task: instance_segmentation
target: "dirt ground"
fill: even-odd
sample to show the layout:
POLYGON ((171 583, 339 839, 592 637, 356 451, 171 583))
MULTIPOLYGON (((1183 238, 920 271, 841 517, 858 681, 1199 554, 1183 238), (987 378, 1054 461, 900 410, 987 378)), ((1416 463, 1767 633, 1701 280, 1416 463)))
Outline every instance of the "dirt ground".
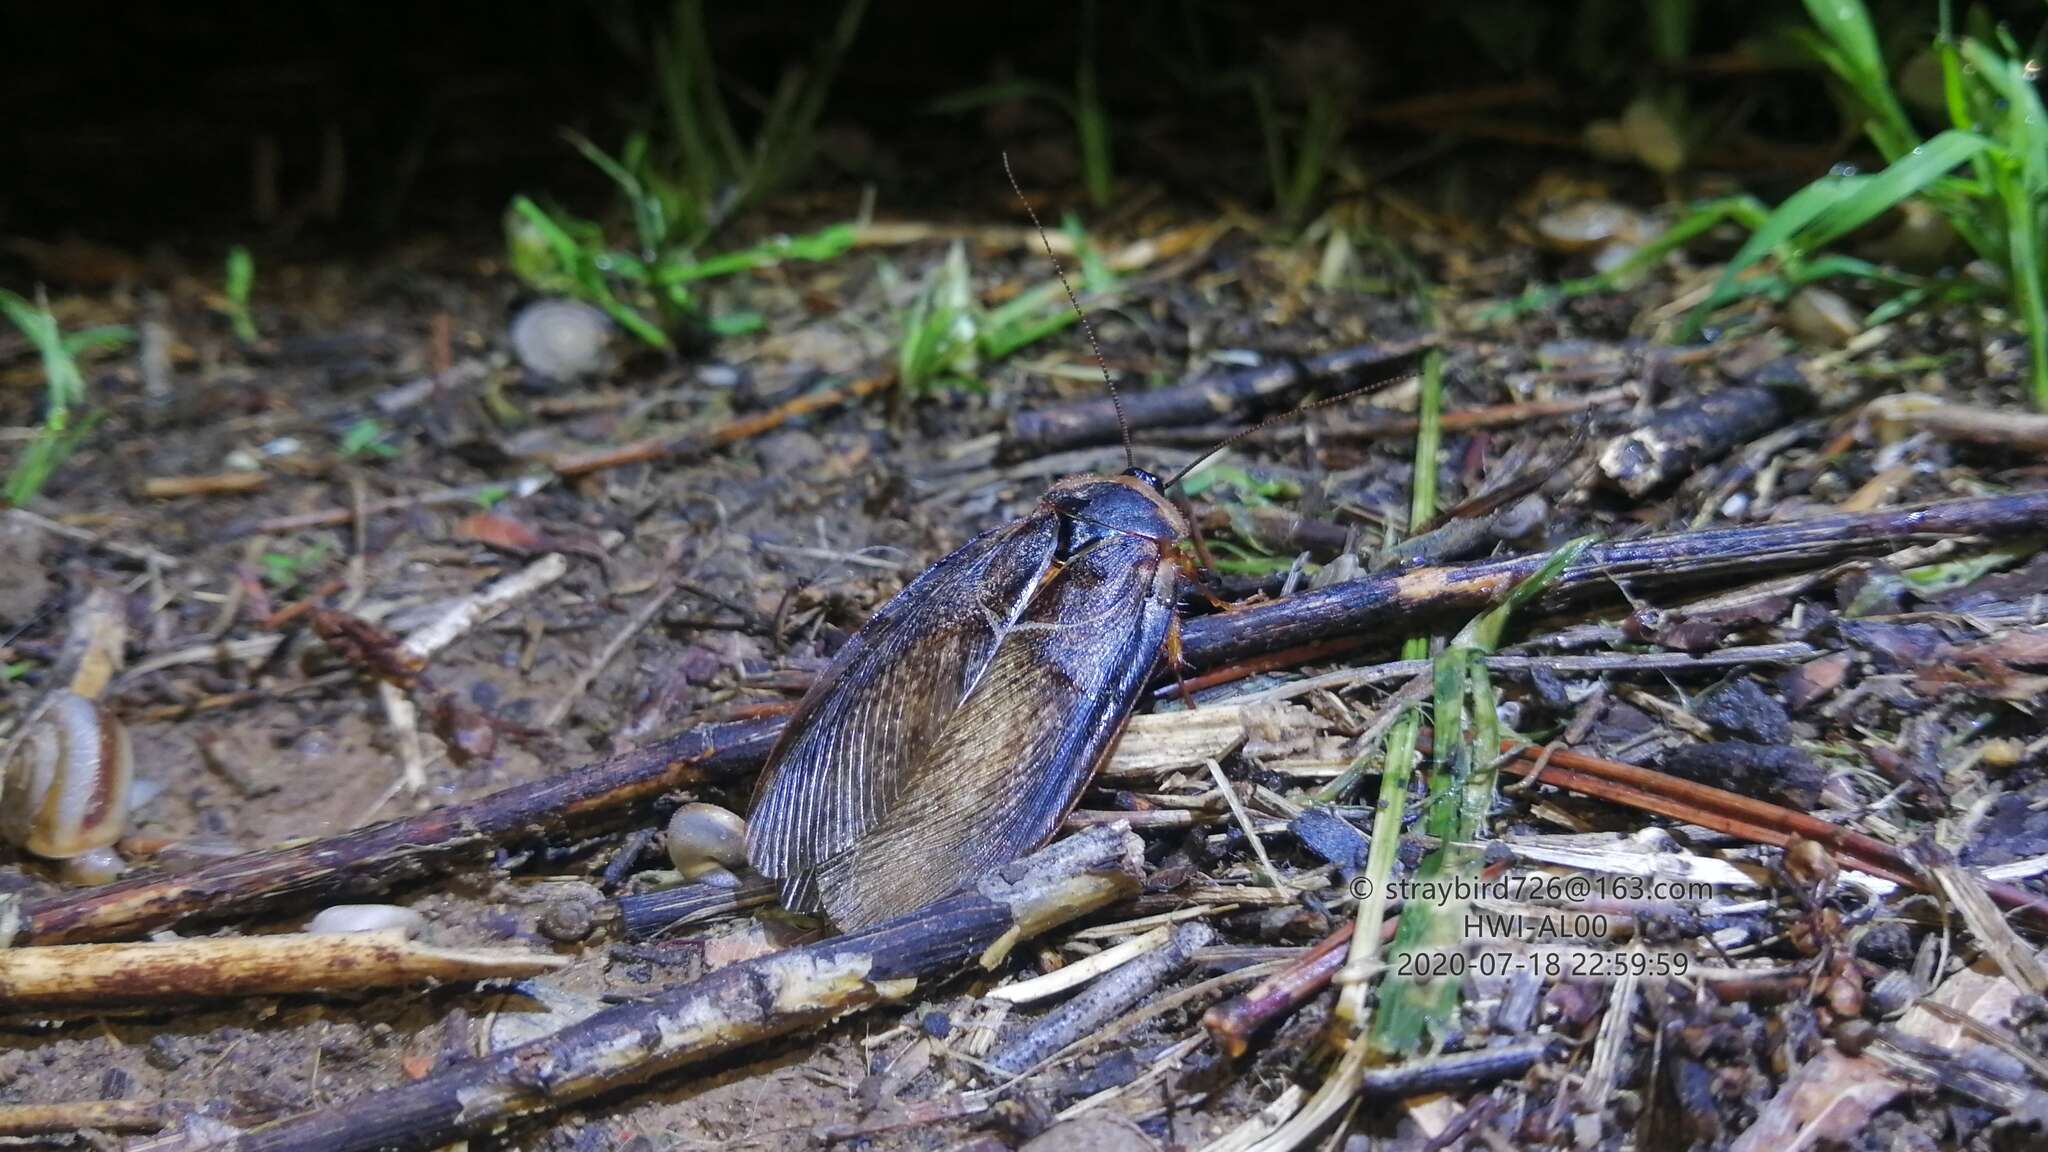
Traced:
MULTIPOLYGON (((541 378, 515 355, 509 326, 533 304, 491 237, 426 236, 346 259, 259 255, 253 343, 229 330, 212 262, 126 251, 42 253, 35 269, 65 330, 124 323, 140 344, 86 364, 99 422, 33 503, 0 519, 0 624, 11 716, 52 686, 74 616, 95 588, 112 592, 126 626, 125 665, 107 692, 150 790, 119 845, 131 869, 174 871, 514 789, 704 721, 786 708, 856 626, 917 572, 977 532, 1027 512, 1056 477, 1123 465, 1114 442, 1017 458, 1004 438, 1014 416, 1100 396, 1095 363, 1071 328, 981 369, 982 390, 885 391, 708 451, 559 476, 562 455, 728 424, 828 385, 890 372, 905 308, 960 236, 980 298, 996 302, 1050 275, 994 168, 970 207, 890 220, 925 228, 816 265, 793 262, 717 283, 710 311, 759 313, 761 327, 665 357, 613 332, 603 372, 568 383, 541 378), (314 628, 314 606, 405 636, 466 596, 553 554, 567 572, 434 655, 417 685, 420 788, 370 662, 314 628), (113 264, 115 283, 89 284, 88 254, 113 264)), ((1612 197, 1654 216, 1659 195, 1636 178, 1561 173, 1541 154, 1474 164, 1498 203, 1447 208, 1423 185, 1356 204, 1355 235, 1402 235, 1400 248, 1292 239, 1202 207, 1142 196, 1091 234, 1106 251, 1146 238, 1198 235, 1182 252, 1132 269, 1095 317, 1105 360, 1135 390, 1439 330, 1445 359, 1438 503, 1488 527, 1401 559, 1381 547, 1408 530, 1415 383, 1255 434, 1192 500, 1230 599, 1270 601, 1337 567, 1331 551, 1263 539, 1246 518, 1271 507, 1350 529, 1359 572, 1543 552, 1587 533, 1607 541, 2042 490, 2039 444, 1985 443, 1886 420, 1870 401, 1898 391, 2020 414, 2024 350, 2009 327, 1933 310, 1854 334, 1760 303, 1679 357, 1659 343, 1736 239, 1719 236, 1624 292, 1555 301, 1491 322, 1479 310, 1589 269, 1592 256, 1544 242, 1544 215, 1612 197), (1600 453, 1672 400, 1733 386, 1775 390, 1785 409, 1639 497, 1600 471, 1600 453), (1521 523, 1472 502, 1512 488, 1521 523)), ((1615 588, 1517 617, 1505 643, 1534 668, 1499 678, 1516 731, 1572 731, 1572 748, 1701 780, 1907 843, 1937 830, 1965 867, 2027 864, 2048 855, 2038 694, 2048 564, 2031 535, 1875 552, 1779 587, 1748 577, 1615 588), (1674 672, 1648 658, 1766 644, 1805 646, 1797 658, 1674 672), (1607 653, 1608 671, 1547 661, 1607 653), (1740 586, 1739 612, 1699 600, 1740 586)), ((11 1015, 0 1035, 0 1102, 149 1100, 238 1127, 349 1102, 796 938, 804 928, 744 914, 628 941, 615 901, 658 882, 660 826, 677 795, 539 842, 515 838, 379 897, 423 913, 425 941, 549 952, 568 966, 525 982, 11 1015)), ((1603 1102, 1575 1101, 1600 1036, 1605 985, 1555 984, 1536 1018, 1562 1049, 1537 1071, 1423 1104, 1367 1101, 1349 1128, 1372 1147, 1427 1148, 1459 1114, 1496 1147, 1724 1147, 1861 1012, 1832 1000, 1823 963, 1856 957, 1858 995, 1919 962, 1932 982, 1980 954, 1913 893, 1806 895, 1774 850, 1562 791, 1508 792, 1489 818, 1493 837, 1566 839, 1673 825, 1686 851, 1751 867, 1759 907, 1642 931, 1779 961, 1811 986, 1776 999, 1698 984, 1650 995, 1603 1102)), ((1164 1146, 1204 1147, 1298 1084, 1313 1092, 1327 993, 1242 1060, 1176 1048, 1226 987, 1145 1021, 1114 1043, 1028 1081, 993 1109, 933 1122, 983 1071, 943 1038, 983 1014, 996 973, 929 985, 912 998, 470 1141, 469 1148, 637 1149, 1012 1146, 1097 1092, 1164 1146)), ((1308 738, 1225 759, 1282 877, 1350 875, 1271 806, 1327 784, 1402 676, 1306 695, 1308 738)), ((1147 908, 1202 906, 1187 884, 1263 885, 1251 845, 1199 771, 1170 785, 1099 784, 1083 810, 1157 811, 1169 792, 1208 814, 1194 830, 1147 831, 1159 885, 1147 908)), ((1290 959, 1352 918, 1341 884, 1206 913, 1220 938, 1167 992, 1260 960, 1290 959)), ((2029 1147, 2014 1121, 1932 1072, 1843 1142, 1857 1148, 2029 1147)), ((1199 704, 1398 659, 1405 631, 1393 626, 1349 647, 1196 685, 1199 704)), ((27 340, 0 330, 0 407, 13 453, 32 426, 41 376, 27 340)), ((1136 462, 1166 474, 1241 419, 1136 432, 1136 462)), ((51 864, 15 853, 0 885, 31 906, 62 888, 51 864)), ((305 925, 301 912, 195 919, 179 935, 288 932, 305 925)), ((2017 1050, 2048 1059, 2038 998, 2002 1023, 2017 1050)), ((743 239, 825 222, 800 201, 746 222, 743 239)), ((1011 961, 1021 975, 1085 955, 1058 934, 1011 961)), ((688 794, 745 812, 752 778, 688 794)), ((1332 810, 1369 829, 1370 785, 1332 810)))

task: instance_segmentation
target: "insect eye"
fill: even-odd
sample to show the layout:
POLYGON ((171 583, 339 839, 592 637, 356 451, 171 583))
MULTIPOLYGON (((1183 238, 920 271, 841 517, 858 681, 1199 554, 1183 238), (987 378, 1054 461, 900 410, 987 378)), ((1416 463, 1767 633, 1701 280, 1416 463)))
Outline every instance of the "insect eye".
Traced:
POLYGON ((1162 488, 1162 481, 1158 476, 1142 468, 1133 467, 1126 470, 1123 475, 1139 479, 1157 491, 1162 488))

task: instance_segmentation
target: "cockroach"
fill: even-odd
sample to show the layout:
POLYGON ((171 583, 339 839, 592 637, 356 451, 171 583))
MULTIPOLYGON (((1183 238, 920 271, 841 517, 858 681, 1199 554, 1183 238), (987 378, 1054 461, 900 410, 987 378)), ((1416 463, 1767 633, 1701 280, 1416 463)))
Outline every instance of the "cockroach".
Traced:
MULTIPOLYGON (((1184 581, 1197 578, 1186 548, 1189 524, 1165 492, 1239 434, 1206 451, 1166 482, 1136 466, 1116 387, 1095 347, 1123 432, 1127 469, 1118 475, 1080 475, 1054 483, 1031 514, 977 536, 918 575, 854 633, 799 704, 773 749, 755 791, 746 839, 747 860, 756 871, 780 882, 782 901, 793 912, 822 912, 842 930, 854 930, 917 908, 1018 858, 1052 837, 1110 751, 1161 656, 1179 666, 1177 603, 1184 581)), ((1082 310, 1047 242, 1046 249, 1077 313, 1082 310)), ((1317 403, 1330 403, 1387 383, 1381 381, 1317 403)))

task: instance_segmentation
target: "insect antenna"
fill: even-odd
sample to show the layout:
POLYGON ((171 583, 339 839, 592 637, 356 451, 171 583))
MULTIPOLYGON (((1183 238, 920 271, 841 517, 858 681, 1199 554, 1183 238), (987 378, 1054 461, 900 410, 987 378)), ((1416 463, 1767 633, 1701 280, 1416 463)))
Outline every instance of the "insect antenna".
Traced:
POLYGON ((1002 155, 1003 167, 1016 195, 1039 234, 1046 253, 1088 339, 1107 387, 1116 414, 1128 468, 1136 469, 1131 435, 1121 400, 1092 327, 1050 244, 1049 238, 1030 202, 1025 196, 1011 166, 1006 150, 1002 155))
POLYGON ((1227 449, 1251 436, 1272 426, 1284 423, 1311 412, 1381 390, 1418 377, 1413 372, 1371 381, 1333 395, 1304 403, 1288 411, 1268 417, 1251 426, 1230 435, 1195 457, 1161 486, 1162 491, 1179 484, 1200 465, 1227 449))

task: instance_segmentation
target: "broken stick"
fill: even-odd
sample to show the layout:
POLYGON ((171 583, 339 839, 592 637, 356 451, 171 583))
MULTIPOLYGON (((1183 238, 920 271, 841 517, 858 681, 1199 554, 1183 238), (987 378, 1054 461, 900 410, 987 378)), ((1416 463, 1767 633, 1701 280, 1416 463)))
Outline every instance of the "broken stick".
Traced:
POLYGON ((446 982, 528 977, 565 966, 568 958, 518 949, 452 949, 412 943, 400 929, 334 934, 291 934, 111 944, 91 944, 0 950, 0 1010, 102 1009, 115 1004, 184 1004, 193 999, 348 991, 408 986, 429 981, 446 982))
POLYGON ((175 1136, 139 1146, 148 1152, 363 1152, 385 1148, 428 1149, 577 1101, 885 1001, 902 1000, 930 981, 978 961, 988 968, 1000 963, 1015 943, 1136 893, 1142 868, 1142 843, 1126 828, 1106 826, 1062 840, 950 897, 862 932, 738 963, 648 999, 608 1008, 568 1028, 405 1085, 266 1125, 224 1142, 200 1144, 175 1136))
MULTIPOLYGON (((2036 491, 1868 513, 1825 516, 1799 521, 1671 533, 1589 547, 1553 581, 1545 601, 1613 586, 1623 579, 1636 585, 1695 580, 1734 572, 1750 578, 1760 571, 1819 567, 1851 557, 1886 552, 1914 542, 1970 536, 1996 540, 2048 530, 2048 491, 2036 491)), ((1182 629, 1183 656, 1191 665, 1207 666, 1395 624, 1411 628, 1421 616, 1468 614, 1493 602, 1534 573, 1548 558, 1540 554, 1385 574, 1334 584, 1267 605, 1190 620, 1182 629)))
POLYGON ((1127 424, 1129 431, 1207 423, 1222 417, 1250 415, 1285 406, 1307 388, 1325 380, 1342 389, 1402 372, 1415 356, 1437 344, 1433 336, 1360 345, 1301 360, 1287 359, 1255 368, 1201 378, 1172 387, 1131 393, 1122 398, 1124 424, 1120 424, 1116 407, 1108 398, 1020 412, 1013 416, 1001 451, 1008 459, 1026 459, 1065 449, 1116 442, 1127 424))

